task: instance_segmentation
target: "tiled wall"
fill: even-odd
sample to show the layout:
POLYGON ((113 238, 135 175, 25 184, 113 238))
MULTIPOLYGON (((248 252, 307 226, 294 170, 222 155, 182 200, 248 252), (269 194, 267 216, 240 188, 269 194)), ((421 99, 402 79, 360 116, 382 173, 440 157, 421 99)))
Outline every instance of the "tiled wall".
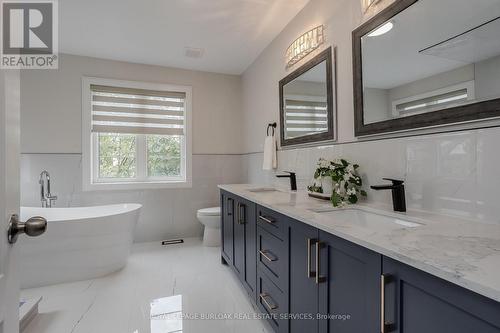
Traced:
POLYGON ((246 170, 242 164, 242 155, 193 155, 193 187, 188 189, 173 189, 126 191, 105 191, 85 192, 81 191, 81 154, 23 154, 21 160, 21 205, 26 206, 40 206, 38 178, 41 171, 46 170, 50 172, 52 179, 52 193, 58 196, 57 206, 61 207, 101 205, 117 203, 141 203, 143 207, 135 235, 135 242, 158 240, 181 237, 190 237, 201 235, 202 229, 201 225, 196 219, 196 211, 200 208, 215 206, 219 205, 218 184, 231 183, 243 183, 246 179, 246 170))
MULTIPOLYGON (((299 187, 305 188, 312 178, 316 162, 321 157, 330 158, 343 157, 361 165, 360 171, 365 181, 365 186, 368 190, 370 185, 384 183, 382 177, 388 177, 405 179, 408 208, 422 210, 474 219, 492 223, 500 223, 500 154, 500 128, 487 129, 374 141, 342 144, 324 147, 296 149, 280 151, 278 155, 279 170, 297 171, 299 187)), ((279 186, 288 186, 287 181, 275 178, 274 173, 261 170, 262 153, 244 155, 244 163, 248 168, 248 181, 252 183, 275 184, 279 186)), ((369 191, 368 202, 391 204, 391 191, 369 191)))
MULTIPOLYGON (((374 141, 339 144, 322 147, 283 150, 278 153, 278 170, 297 171, 299 188, 304 189, 311 180, 317 160, 321 157, 330 158, 343 157, 359 164, 367 190, 370 185, 382 183, 382 177, 402 178, 406 180, 407 203, 409 208, 468 218, 491 223, 500 223, 500 179, 498 166, 500 162, 500 128, 487 129, 374 141)), ((21 198, 23 206, 40 205, 38 178, 40 172, 45 169, 51 173, 53 193, 58 195, 57 207, 104 205, 114 203, 135 202, 144 204, 135 236, 135 242, 201 235, 201 226, 196 219, 196 209, 218 205, 218 193, 217 184, 236 183, 272 184, 281 187, 288 187, 288 179, 277 179, 274 172, 262 171, 262 153, 243 155, 193 155, 193 187, 189 189, 82 192, 81 187, 81 156, 77 154, 23 154, 21 161, 21 198)), ((391 195, 389 191, 374 192, 369 190, 368 202, 391 205, 391 195)))

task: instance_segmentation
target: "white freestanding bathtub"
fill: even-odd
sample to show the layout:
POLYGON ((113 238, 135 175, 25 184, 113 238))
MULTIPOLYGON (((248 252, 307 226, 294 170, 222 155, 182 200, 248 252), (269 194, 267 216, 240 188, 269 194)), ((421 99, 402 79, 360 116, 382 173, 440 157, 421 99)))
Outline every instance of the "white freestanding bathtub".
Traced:
POLYGON ((20 252, 19 273, 22 288, 28 288, 100 277, 118 270, 125 266, 130 253, 133 240, 133 232, 142 206, 138 204, 120 204, 114 205, 87 207, 61 208, 49 208, 21 207, 21 218, 23 222, 33 216, 43 216, 48 220, 47 230, 43 235, 33 238, 25 236, 19 237, 18 246, 20 252))

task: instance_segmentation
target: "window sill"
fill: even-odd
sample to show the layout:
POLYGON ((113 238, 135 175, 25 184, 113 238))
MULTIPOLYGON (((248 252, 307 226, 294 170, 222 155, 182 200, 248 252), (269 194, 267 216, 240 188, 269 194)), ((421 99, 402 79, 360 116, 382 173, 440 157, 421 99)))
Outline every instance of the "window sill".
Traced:
POLYGON ((103 183, 105 182, 85 183, 83 185, 83 191, 108 191, 117 190, 115 191, 124 190, 137 190, 160 189, 190 188, 192 187, 192 180, 182 180, 180 181, 162 181, 140 182, 117 182, 103 183))

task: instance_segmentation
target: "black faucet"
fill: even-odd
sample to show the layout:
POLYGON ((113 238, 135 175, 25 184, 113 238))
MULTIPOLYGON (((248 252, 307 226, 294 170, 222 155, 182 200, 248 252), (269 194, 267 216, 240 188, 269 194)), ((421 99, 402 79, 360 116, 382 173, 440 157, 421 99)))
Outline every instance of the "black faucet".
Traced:
POLYGON ((405 193, 404 182, 403 180, 399 180, 387 178, 382 178, 385 180, 391 181, 393 185, 382 185, 370 186, 374 190, 392 190, 392 194, 394 211, 402 212, 406 212, 406 204, 405 193))
POLYGON ((296 174, 293 172, 285 171, 283 171, 290 174, 286 175, 278 175, 275 177, 282 178, 290 178, 290 182, 291 190, 293 191, 297 191, 297 189, 296 174))

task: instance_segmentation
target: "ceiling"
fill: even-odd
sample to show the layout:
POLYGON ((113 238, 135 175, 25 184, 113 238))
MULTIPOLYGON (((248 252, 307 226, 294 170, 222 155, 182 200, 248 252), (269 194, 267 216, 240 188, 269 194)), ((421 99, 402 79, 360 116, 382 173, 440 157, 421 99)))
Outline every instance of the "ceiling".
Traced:
POLYGON ((139 63, 231 74, 241 74, 304 6, 310 0, 112 0, 59 0, 60 53, 64 53, 139 63), (186 57, 186 47, 203 49, 203 56, 199 58, 186 57))
POLYGON ((465 32, 500 16, 500 0, 420 0, 406 10, 397 15, 391 20, 394 24, 394 28, 386 34, 376 37, 363 37, 363 79, 365 87, 384 89, 390 89, 411 82, 467 65, 469 62, 450 59, 441 55, 420 53, 420 51, 457 35, 465 32))

